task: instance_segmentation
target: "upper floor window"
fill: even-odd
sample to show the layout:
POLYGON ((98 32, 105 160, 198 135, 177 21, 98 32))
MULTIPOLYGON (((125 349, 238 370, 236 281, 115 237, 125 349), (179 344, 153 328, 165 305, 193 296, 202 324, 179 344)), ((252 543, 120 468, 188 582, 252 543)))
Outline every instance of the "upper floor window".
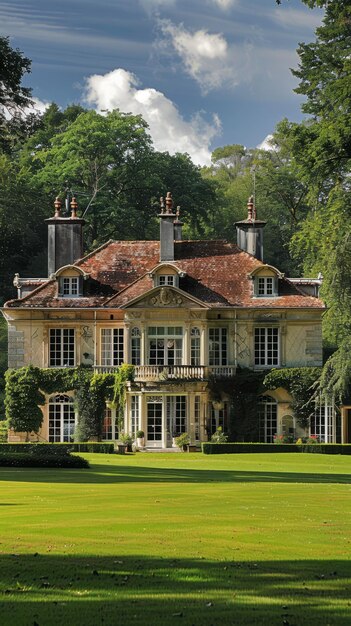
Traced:
POLYGON ((227 328, 221 327, 217 328, 209 328, 209 366, 222 365, 227 365, 227 328))
POLYGON ((254 344, 254 360, 255 366, 262 366, 266 367, 279 365, 279 331, 278 327, 255 327, 254 344))
POLYGON ((75 365, 75 332, 73 328, 51 328, 49 334, 49 366, 54 367, 67 367, 75 365))
POLYGON ((64 297, 78 297, 80 294, 80 277, 76 276, 62 276, 59 278, 60 284, 60 294, 64 297))
POLYGON ((183 340, 183 332, 182 327, 150 327, 148 330, 149 365, 182 365, 183 340))
POLYGON ((106 366, 117 366, 122 364, 124 360, 124 332, 123 328, 110 328, 108 329, 101 329, 101 365, 106 366))
POLYGON ((197 327, 195 327, 191 329, 191 342, 190 346, 191 354, 190 356, 191 360, 191 365, 196 366, 200 365, 200 329, 197 327))
POLYGON ((131 363, 134 365, 140 365, 141 351, 141 336, 139 327, 135 327, 131 329, 131 363))
POLYGON ((274 291, 274 278, 272 277, 263 277, 259 276, 258 278, 257 276, 257 295, 260 296, 271 296, 275 295, 274 291))
POLYGON ((164 274, 161 274, 156 276, 156 286, 176 286, 176 276, 172 274, 168 275, 164 274))

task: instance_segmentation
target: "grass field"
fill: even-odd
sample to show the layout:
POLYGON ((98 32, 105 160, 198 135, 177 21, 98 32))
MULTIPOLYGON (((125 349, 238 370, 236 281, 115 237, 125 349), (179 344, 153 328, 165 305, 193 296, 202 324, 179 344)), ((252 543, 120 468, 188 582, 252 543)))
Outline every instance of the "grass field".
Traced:
POLYGON ((254 454, 211 456, 188 454, 139 453, 125 456, 85 454, 91 463, 91 470, 21 469, 0 468, 0 622, 2 626, 95 625, 125 624, 204 625, 250 624, 300 626, 351 624, 351 457, 310 454, 254 454))

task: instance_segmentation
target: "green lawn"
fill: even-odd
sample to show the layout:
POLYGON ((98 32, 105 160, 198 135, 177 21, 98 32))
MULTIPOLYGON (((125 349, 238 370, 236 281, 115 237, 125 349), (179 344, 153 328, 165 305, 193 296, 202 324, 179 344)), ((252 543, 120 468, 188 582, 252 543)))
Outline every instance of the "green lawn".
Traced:
POLYGON ((351 457, 311 454, 252 454, 213 456, 186 454, 139 453, 125 456, 85 454, 91 463, 91 470, 23 469, 0 468, 0 624, 15 626, 142 624, 214 626, 228 624, 310 626, 351 624, 351 518, 351 457))

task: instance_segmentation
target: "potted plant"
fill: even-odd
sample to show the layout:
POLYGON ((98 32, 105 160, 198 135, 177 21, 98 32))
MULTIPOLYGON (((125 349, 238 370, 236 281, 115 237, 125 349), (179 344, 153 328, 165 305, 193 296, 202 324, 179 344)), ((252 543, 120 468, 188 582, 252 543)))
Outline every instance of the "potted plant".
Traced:
POLYGON ((126 446, 126 451, 128 452, 132 452, 133 450, 132 448, 133 440, 131 435, 127 433, 121 433, 120 437, 119 438, 122 444, 122 445, 126 446))
POLYGON ((176 438, 175 440, 178 447, 184 451, 187 451, 190 441, 190 437, 188 433, 183 433, 177 437, 176 438))
POLYGON ((139 429, 136 433, 137 443, 137 447, 140 448, 144 448, 145 444, 144 441, 144 431, 140 430, 139 429))

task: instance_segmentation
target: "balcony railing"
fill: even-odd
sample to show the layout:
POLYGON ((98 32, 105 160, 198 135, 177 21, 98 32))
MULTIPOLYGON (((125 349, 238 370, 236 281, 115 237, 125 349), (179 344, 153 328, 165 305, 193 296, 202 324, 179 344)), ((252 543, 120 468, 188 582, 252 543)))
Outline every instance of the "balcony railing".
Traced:
MULTIPOLYGON (((236 375, 236 366, 199 366, 177 365, 141 365, 135 367, 135 375, 134 380, 137 382, 147 382, 180 380, 187 381, 203 381, 207 380, 212 376, 216 378, 231 378, 236 375)), ((119 366, 95 366, 95 371, 101 373, 113 373, 119 366)))

